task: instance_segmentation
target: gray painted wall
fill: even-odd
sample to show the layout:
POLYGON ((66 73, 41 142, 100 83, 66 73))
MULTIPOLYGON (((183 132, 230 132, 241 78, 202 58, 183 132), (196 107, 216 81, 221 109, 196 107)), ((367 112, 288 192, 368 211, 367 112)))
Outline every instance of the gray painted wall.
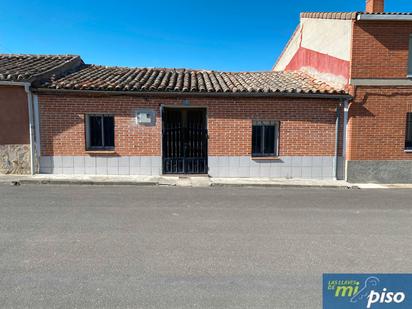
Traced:
POLYGON ((388 184, 393 183, 412 183, 412 160, 405 160, 403 161, 348 161, 348 181, 352 183, 384 183, 388 184))
MULTIPOLYGON (((336 167, 334 157, 283 157, 279 160, 252 160, 249 156, 241 157, 233 157, 222 156, 218 157, 209 157, 209 175, 212 177, 259 177, 282 178, 325 179, 334 179, 336 167)), ((157 176, 162 174, 162 162, 161 157, 97 157, 55 156, 53 157, 41 157, 41 164, 40 173, 45 174, 88 175, 134 175, 157 176)))
POLYGON ((139 157, 108 157, 58 156, 52 157, 41 157, 40 164, 40 173, 43 174, 91 175, 135 175, 156 176, 161 174, 161 157, 150 157, 145 156, 139 157))
POLYGON ((324 179, 335 179, 335 158, 326 156, 324 157, 282 157, 278 160, 253 160, 249 156, 239 157, 209 157, 209 175, 213 177, 259 177, 282 178, 324 179))

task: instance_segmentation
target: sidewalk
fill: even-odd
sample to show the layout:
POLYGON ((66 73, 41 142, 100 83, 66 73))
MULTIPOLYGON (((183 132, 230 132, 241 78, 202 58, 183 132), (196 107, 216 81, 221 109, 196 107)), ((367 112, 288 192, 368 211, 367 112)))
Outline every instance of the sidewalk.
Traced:
POLYGON ((0 175, 0 183, 7 184, 21 185, 28 184, 45 184, 68 185, 119 185, 142 186, 168 186, 191 187, 223 187, 227 186, 246 187, 303 187, 363 189, 412 189, 412 184, 351 184, 344 181, 328 180, 283 179, 263 178, 212 178, 200 176, 188 177, 190 176, 94 176, 72 175, 37 175, 33 176, 21 175, 0 175))
POLYGON ((21 175, 23 176, 14 175, 12 176, 0 176, 0 183, 6 183, 18 185, 31 184, 46 184, 69 185, 73 184, 82 185, 120 185, 143 186, 168 186, 191 187, 223 187, 227 186, 248 187, 311 187, 334 188, 352 188, 353 186, 344 181, 324 180, 282 179, 260 178, 227 178, 191 177, 181 176, 183 177, 173 176, 79 176, 57 175, 39 175, 31 176, 21 175))

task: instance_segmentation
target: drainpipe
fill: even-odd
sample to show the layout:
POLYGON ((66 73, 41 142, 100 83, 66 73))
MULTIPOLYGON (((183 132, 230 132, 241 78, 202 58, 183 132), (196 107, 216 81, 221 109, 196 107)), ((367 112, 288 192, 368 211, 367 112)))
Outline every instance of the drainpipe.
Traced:
POLYGON ((30 84, 26 83, 25 85, 24 83, 24 88, 27 94, 28 98, 28 106, 29 124, 29 128, 30 148, 30 168, 31 175, 35 175, 35 156, 34 137, 34 133, 35 127, 34 129, 33 110, 33 96, 31 90, 30 84))
POLYGON ((338 180, 339 162, 339 135, 340 117, 341 119, 340 112, 340 107, 342 106, 341 102, 336 109, 336 123, 335 142, 335 159, 336 161, 334 167, 334 171, 335 179, 338 180))
POLYGON ((347 131, 349 116, 349 100, 347 99, 346 98, 343 102, 344 111, 343 136, 343 149, 342 154, 345 166, 345 173, 344 178, 346 182, 347 180, 347 142, 348 144, 347 137, 347 131))
MULTIPOLYGON (((36 151, 37 167, 39 167, 40 161, 41 152, 40 151, 41 148, 40 143, 40 121, 39 106, 38 95, 33 95, 33 108, 34 116, 35 136, 36 151)), ((40 172, 36 169, 36 173, 40 172)))

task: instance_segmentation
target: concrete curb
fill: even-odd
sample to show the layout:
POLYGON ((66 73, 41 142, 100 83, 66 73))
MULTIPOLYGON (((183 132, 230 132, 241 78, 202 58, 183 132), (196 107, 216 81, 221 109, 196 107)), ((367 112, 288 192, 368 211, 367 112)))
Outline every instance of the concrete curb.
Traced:
POLYGON ((212 182, 211 187, 250 187, 255 188, 253 187, 260 188, 258 187, 267 188, 314 188, 335 189, 360 189, 357 187, 352 186, 330 185, 320 185, 312 184, 314 185, 304 184, 263 184, 265 183, 259 184, 246 184, 248 183, 240 184, 218 183, 213 183, 212 182))
POLYGON ((338 183, 330 182, 292 181, 275 181, 252 179, 247 180, 237 179, 222 179, 187 177, 182 178, 178 177, 151 177, 153 178, 142 177, 142 179, 136 178, 129 178, 117 179, 114 177, 100 178, 83 178, 69 177, 65 178, 41 177, 0 177, 0 183, 8 184, 17 186, 22 185, 62 185, 117 186, 147 186, 170 187, 214 187, 218 188, 221 187, 268 188, 312 188, 335 189, 362 189, 364 188, 355 184, 350 184, 343 182, 338 183))
POLYGON ((249 187, 250 188, 312 188, 335 189, 361 189, 356 186, 328 185, 306 184, 278 184, 262 183, 260 184, 256 183, 252 184, 246 183, 211 183, 207 185, 180 185, 175 183, 155 182, 143 181, 145 182, 131 181, 103 181, 81 180, 62 180, 40 179, 25 179, 21 180, 4 181, 0 183, 15 185, 15 186, 24 185, 78 185, 101 186, 148 186, 171 187, 201 187, 228 188, 232 187, 245 188, 249 187))
POLYGON ((37 185, 86 185, 107 186, 157 186, 160 184, 157 182, 148 182, 126 181, 102 181, 80 180, 66 180, 34 179, 27 179, 23 180, 13 181, 11 183, 15 185, 28 185, 32 184, 37 185))

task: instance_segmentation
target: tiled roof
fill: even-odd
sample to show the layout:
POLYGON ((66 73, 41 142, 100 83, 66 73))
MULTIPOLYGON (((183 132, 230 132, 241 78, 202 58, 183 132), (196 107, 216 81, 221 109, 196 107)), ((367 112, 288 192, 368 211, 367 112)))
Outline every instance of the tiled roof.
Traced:
POLYGON ((330 19, 349 20, 355 20, 358 14, 357 12, 304 12, 302 13, 301 14, 301 18, 305 18, 326 19, 330 19))
POLYGON ((239 73, 176 69, 127 68, 119 67, 109 67, 90 65, 86 65, 79 70, 64 77, 44 83, 40 88, 92 91, 119 91, 134 92, 194 93, 295 93, 342 94, 346 93, 341 89, 336 89, 325 83, 317 80, 302 72, 243 72, 239 73))
POLYGON ((13 81, 15 82, 32 81, 39 77, 49 74, 53 74, 57 70, 68 65, 82 62, 79 56, 65 55, 60 56, 54 55, 26 55, 4 54, 0 54, 0 81, 13 81))
POLYGON ((405 12, 401 13, 393 12, 371 13, 359 12, 304 12, 300 14, 301 18, 304 18, 325 19, 329 19, 350 20, 354 20, 360 15, 371 15, 392 16, 405 16, 412 15, 412 13, 405 12))

